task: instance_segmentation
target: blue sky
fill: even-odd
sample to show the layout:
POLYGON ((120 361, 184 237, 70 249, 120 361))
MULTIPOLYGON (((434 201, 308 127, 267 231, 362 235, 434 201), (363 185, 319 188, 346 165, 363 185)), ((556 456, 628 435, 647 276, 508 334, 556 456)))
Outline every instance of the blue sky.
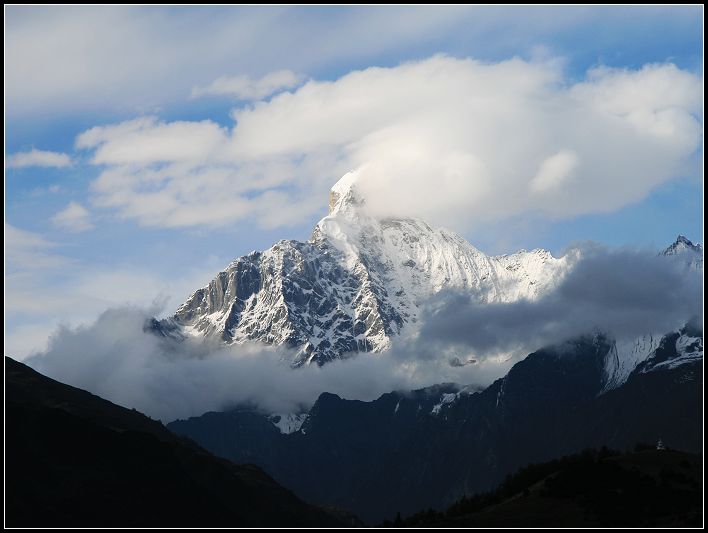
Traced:
MULTIPOLYGON (((544 156, 550 167, 603 176, 604 196, 593 188, 525 203, 511 176, 481 204, 459 202, 449 210, 441 193, 422 210, 433 222, 453 227, 484 251, 497 254, 542 247, 558 254, 573 243, 592 240, 615 246, 664 247, 680 233, 702 243, 702 104, 696 102, 696 89, 702 93, 702 7, 318 7, 108 8, 6 7, 5 86, 6 352, 21 356, 43 347, 49 334, 60 323, 75 325, 94 319, 103 309, 127 302, 146 306, 157 300, 167 313, 235 257, 285 238, 306 239, 316 221, 326 213, 326 192, 341 173, 366 160, 404 172, 405 166, 388 161, 372 140, 388 127, 405 126, 407 114, 430 101, 428 93, 413 90, 410 80, 441 87, 439 113, 414 123, 444 130, 461 127, 460 146, 479 138, 479 130, 455 123, 454 100, 469 91, 492 95, 538 78, 530 92, 543 91, 538 101, 523 91, 499 98, 500 122, 541 121, 518 126, 511 137, 494 121, 488 123, 489 136, 499 136, 489 168, 508 168, 509 175, 525 172, 523 157, 503 154, 525 154, 524 137, 542 128, 544 156), (657 131, 648 145, 632 134, 625 154, 573 132, 571 97, 604 103, 625 93, 609 109, 657 131), (364 92, 372 109, 388 109, 386 99, 400 100, 406 103, 385 123, 371 119, 361 131, 340 108, 364 92), (549 102, 561 111, 539 116, 509 111, 530 102, 549 102), (559 143, 569 131, 578 147, 571 149, 559 143), (296 107, 317 106, 312 114, 298 114, 296 107), (626 108, 646 99, 650 109, 626 108), (361 70, 363 87, 349 75, 361 70), (603 149, 613 165, 603 167, 603 149), (160 173, 167 166, 179 179, 160 173), (323 94, 330 103, 318 109, 323 94), (155 192, 142 198, 136 191, 155 192)), ((410 180, 410 208, 420 212, 420 191, 428 191, 424 170, 410 180)), ((461 160, 438 146, 429 159, 461 160)), ((607 138, 625 139, 623 127, 607 130, 607 138)), ((402 148, 385 135, 381 146, 402 148)), ((463 157, 461 175, 475 166, 463 157)), ((588 132, 607 127, 588 120, 588 132)), ((420 169, 438 168, 424 157, 420 169)))

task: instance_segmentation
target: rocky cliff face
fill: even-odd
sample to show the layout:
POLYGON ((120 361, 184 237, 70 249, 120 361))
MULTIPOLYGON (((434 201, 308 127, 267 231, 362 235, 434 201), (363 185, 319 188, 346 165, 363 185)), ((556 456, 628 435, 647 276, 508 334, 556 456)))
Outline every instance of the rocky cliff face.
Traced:
POLYGON ((367 214, 364 200, 357 192, 357 173, 348 173, 332 188, 328 215, 317 224, 308 242, 280 241, 264 252, 253 252, 234 261, 205 287, 195 292, 162 326, 164 330, 177 329, 184 334, 218 339, 228 344, 254 340, 276 345, 285 345, 296 349, 293 366, 315 362, 319 364, 360 352, 380 352, 389 347, 392 337, 415 325, 421 306, 432 295, 444 289, 468 290, 484 302, 508 302, 523 298, 534 299, 545 293, 561 279, 570 261, 567 257, 557 259, 544 249, 490 258, 453 232, 434 228, 418 219, 378 219, 367 214))

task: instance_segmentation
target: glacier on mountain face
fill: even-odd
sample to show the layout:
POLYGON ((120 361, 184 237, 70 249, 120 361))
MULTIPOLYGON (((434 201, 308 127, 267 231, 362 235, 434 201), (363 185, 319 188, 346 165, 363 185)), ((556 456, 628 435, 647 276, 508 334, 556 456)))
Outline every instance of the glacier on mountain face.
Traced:
POLYGON ((604 392, 618 387, 624 383, 630 375, 640 363, 648 358, 657 348, 661 339, 661 335, 649 334, 633 340, 621 342, 613 342, 606 357, 605 374, 606 372, 604 392))

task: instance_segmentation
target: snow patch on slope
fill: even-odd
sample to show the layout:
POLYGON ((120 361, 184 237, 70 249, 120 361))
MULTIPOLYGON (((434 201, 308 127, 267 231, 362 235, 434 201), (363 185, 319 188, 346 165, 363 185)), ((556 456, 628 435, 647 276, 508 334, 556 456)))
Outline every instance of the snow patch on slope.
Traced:
POLYGON ((441 397, 439 402, 432 407, 430 414, 434 416, 438 416, 444 408, 448 407, 455 403, 461 396, 471 394, 475 391, 474 387, 466 386, 454 393, 443 393, 441 397))
POLYGON ((648 361, 648 365, 641 372, 651 372, 664 369, 673 369, 685 364, 693 363, 702 360, 703 356, 703 338, 683 332, 675 341, 675 356, 655 363, 648 361))
POLYGON ((289 434, 294 433, 300 430, 303 424, 308 418, 308 413, 295 414, 291 413, 289 414, 274 414, 269 417, 269 420, 274 426, 278 428, 281 434, 289 434))
POLYGON ((444 393, 439 403, 434 406, 431 411, 431 415, 437 416, 440 412, 443 406, 454 402, 458 397, 458 393, 444 393))
POLYGON ((640 363, 644 361, 651 356, 659 345, 662 335, 648 334, 631 341, 617 342, 613 343, 606 357, 605 364, 605 384, 602 391, 603 393, 621 386, 640 363))
POLYGON ((605 384, 600 394, 614 389, 624 384, 633 372, 645 373, 665 369, 673 369, 685 364, 693 363, 703 359, 703 339, 693 330, 686 327, 680 331, 661 336, 657 335, 646 335, 631 342, 623 343, 613 343, 605 359, 605 384))

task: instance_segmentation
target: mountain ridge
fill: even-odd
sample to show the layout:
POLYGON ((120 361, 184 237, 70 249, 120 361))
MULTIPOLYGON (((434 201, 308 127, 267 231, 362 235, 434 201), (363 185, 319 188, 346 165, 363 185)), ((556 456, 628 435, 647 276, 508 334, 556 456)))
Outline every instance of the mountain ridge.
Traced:
POLYGON ((454 384, 440 385, 416 391, 387 393, 370 402, 347 400, 329 392, 321 394, 298 429, 286 434, 265 414, 246 410, 215 413, 167 424, 170 430, 190 436, 214 453, 234 460, 255 462, 288 487, 312 501, 348 507, 371 524, 391 516, 392 509, 407 513, 430 507, 446 507, 462 495, 490 489, 510 473, 530 462, 544 461, 589 447, 631 448, 638 442, 654 442, 661 437, 672 447, 698 453, 701 448, 702 331, 686 330, 664 336, 647 366, 634 368, 626 380, 614 387, 607 387, 607 361, 613 341, 601 335, 588 336, 532 353, 483 390, 465 390, 454 384), (686 357, 685 347, 701 342, 693 357, 686 357), (683 337, 694 339, 691 343, 678 342, 683 337))
POLYGON ((124 408, 88 392, 51 379, 6 356, 5 360, 6 482, 6 520, 9 527, 53 527, 278 526, 341 526, 349 522, 304 502, 278 484, 261 469, 253 465, 236 465, 212 455, 192 441, 176 435, 161 424, 136 411, 124 408))
POLYGON ((528 465, 509 477, 494 491, 465 496, 442 513, 429 509, 402 520, 400 514, 394 522, 384 521, 384 527, 649 527, 700 527, 702 523, 702 459, 700 455, 658 448, 639 442, 634 451, 621 453, 604 447, 599 450, 587 449, 578 454, 563 457, 544 463, 528 465))

